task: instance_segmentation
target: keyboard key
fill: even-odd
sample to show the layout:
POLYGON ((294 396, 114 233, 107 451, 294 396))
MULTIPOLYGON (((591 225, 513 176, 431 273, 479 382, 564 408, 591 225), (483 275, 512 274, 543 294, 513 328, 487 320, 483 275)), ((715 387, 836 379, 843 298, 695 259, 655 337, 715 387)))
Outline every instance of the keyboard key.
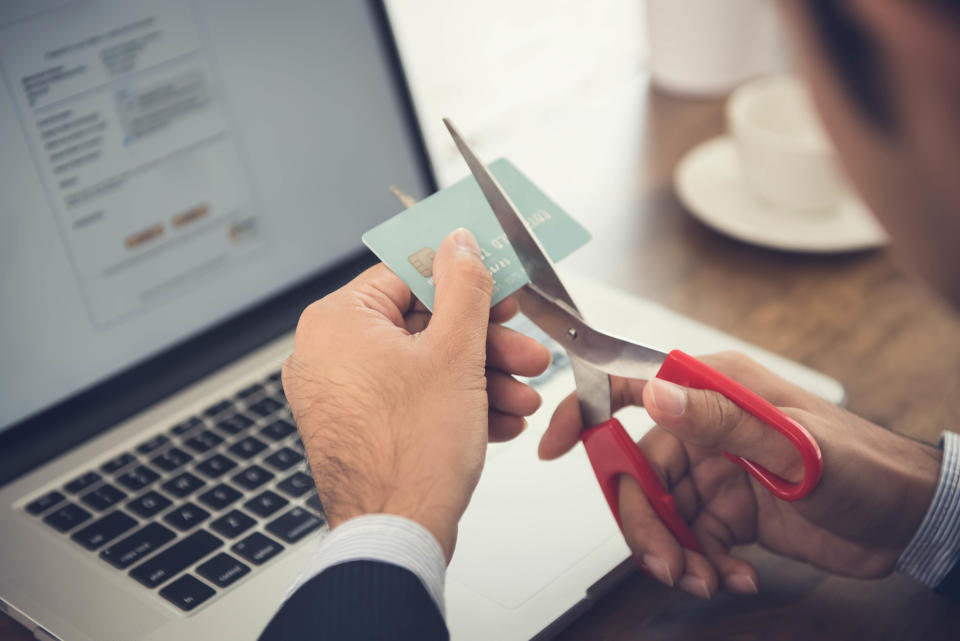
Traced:
POLYGON ((159 585, 195 563, 214 550, 220 547, 223 543, 221 539, 203 530, 199 530, 171 546, 162 552, 133 569, 129 575, 148 587, 152 588, 159 585))
POLYGON ((225 399, 207 408, 203 413, 206 416, 213 418, 225 412, 233 407, 233 402, 225 399))
POLYGON ((251 458, 266 449, 267 445, 262 441, 253 437, 247 437, 228 447, 230 452, 239 457, 245 459, 251 458))
POLYGON ((137 459, 131 453, 125 452, 108 461, 101 466, 101 470, 106 473, 112 474, 129 464, 133 463, 137 459))
POLYGON ((178 498, 183 498, 207 484, 202 479, 189 472, 184 472, 162 484, 163 489, 178 498))
POLYGON ((71 538, 82 546, 91 551, 98 548, 136 526, 137 521, 123 512, 116 510, 74 533, 71 538))
POLYGON ((274 474, 263 468, 255 464, 249 467, 242 472, 233 476, 232 479, 234 482, 248 490, 256 489, 274 477, 274 474))
POLYGON ((132 491, 138 491, 157 480, 161 476, 148 467, 141 465, 119 476, 116 480, 122 485, 132 491))
POLYGON ((233 583, 243 576, 249 573, 249 567, 226 553, 219 553, 207 561, 196 568, 197 574, 207 579, 219 587, 226 587, 233 583))
POLYGON ((288 447, 284 447, 264 459, 263 461, 275 469, 282 471, 287 470, 303 460, 303 455, 288 447))
POLYGON ((280 383, 282 378, 282 370, 277 370, 269 375, 266 379, 267 383, 268 382, 280 383))
POLYGON ((106 548, 100 553, 100 557, 119 569, 124 569, 144 558, 177 536, 173 531, 157 523, 150 523, 136 532, 116 543, 106 548))
POLYGON ((206 505, 215 510, 221 510, 230 504, 241 498, 242 494, 231 486, 221 483, 210 490, 199 496, 199 500, 206 505))
POLYGON ((262 384, 257 383, 244 388, 237 393, 237 397, 243 399, 247 399, 257 395, 264 389, 262 384))
POLYGON ((190 611, 214 595, 215 590, 191 575, 187 574, 170 583, 159 591, 160 595, 168 600, 184 611, 190 611))
POLYGON ((277 488, 286 495, 293 497, 298 497, 314 489, 313 479, 308 475, 303 472, 298 471, 282 481, 278 483, 277 488))
POLYGON ((243 540, 233 545, 231 550, 246 560, 257 565, 261 565, 283 550, 283 546, 270 538, 258 532, 254 532, 243 540))
POLYGON ((169 443, 169 438, 162 434, 154 437, 142 443, 135 448, 140 454, 149 454, 166 444, 169 443))
POLYGON ((244 414, 237 413, 222 420, 217 423, 217 428, 230 435, 234 435, 248 428, 254 424, 253 420, 244 414))
POLYGON ((212 479, 217 478, 237 466, 236 462, 222 454, 216 454, 202 462, 196 466, 196 470, 208 477, 212 479))
POLYGON ((306 506, 321 515, 323 515, 323 509, 322 504, 318 495, 314 492, 305 502, 306 506))
POLYGON ((211 529, 224 536, 230 538, 234 538, 251 527, 255 524, 255 520, 239 510, 233 510, 210 524, 211 529))
POLYGON ((86 494, 82 497, 82 501, 98 511, 102 511, 112 506, 126 498, 127 494, 121 490, 109 484, 103 484, 98 488, 86 494))
POLYGON ((96 472, 91 471, 85 473, 74 479, 65 485, 65 489, 70 493, 75 494, 89 487, 95 483, 101 480, 102 477, 96 472))
POLYGON ((177 435, 182 435, 205 424, 204 423, 203 419, 197 416, 194 416, 176 425, 170 429, 170 433, 177 435))
POLYGON ((61 532, 65 532, 85 521, 93 516, 87 511, 76 504, 68 503, 44 518, 44 522, 50 525, 61 532))
POLYGON ((248 406, 249 410, 262 417, 267 416, 284 407, 282 403, 271 397, 265 397, 259 401, 248 406))
POLYGON ((269 490, 266 490, 244 504, 247 509, 261 517, 266 517, 272 514, 286 505, 288 501, 279 495, 269 490))
POLYGON ((204 509, 192 503, 185 503, 166 514, 163 518, 164 521, 181 531, 186 531, 208 518, 211 514, 204 509))
POLYGON ((222 443, 224 439, 210 430, 205 430, 184 441, 184 444, 195 452, 201 453, 205 452, 222 443))
POLYGON ((260 431, 260 434, 275 441, 281 440, 296 431, 296 427, 291 423, 283 419, 278 419, 260 431))
POLYGON ((309 533, 317 529, 323 524, 323 520, 314 514, 300 507, 295 507, 266 526, 267 531, 288 543, 293 543, 299 540, 309 533))
POLYGON ((143 518, 150 518, 154 516, 171 505, 172 501, 166 497, 155 491, 150 491, 125 505, 128 509, 143 518))
POLYGON ((176 447, 173 447, 162 454, 152 459, 152 463, 158 467, 166 471, 172 471, 180 467, 194 458, 191 455, 176 447))
POLYGON ((58 491, 52 491, 37 498, 26 506, 27 512, 33 515, 37 515, 45 511, 51 507, 59 503, 65 499, 64 495, 58 491))

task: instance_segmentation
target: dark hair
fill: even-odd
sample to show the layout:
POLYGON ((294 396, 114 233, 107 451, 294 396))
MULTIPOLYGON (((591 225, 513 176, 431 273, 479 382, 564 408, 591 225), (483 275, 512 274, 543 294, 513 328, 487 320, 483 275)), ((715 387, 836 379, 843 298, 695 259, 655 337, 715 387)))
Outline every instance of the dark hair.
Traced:
POLYGON ((851 16, 847 3, 835 0, 808 0, 807 4, 822 43, 840 78, 850 92, 852 100, 868 119, 878 128, 889 129, 895 125, 891 104, 887 96, 883 71, 876 44, 866 30, 851 16))
MULTIPOLYGON (((893 130, 896 125, 894 110, 887 89, 883 65, 876 41, 851 13, 848 3, 843 0, 806 0, 805 5, 809 8, 820 39, 841 80, 847 87, 852 99, 869 121, 879 128, 893 130)), ((917 4, 942 12, 945 17, 960 28, 960 3, 955 0, 911 0, 917 4)))

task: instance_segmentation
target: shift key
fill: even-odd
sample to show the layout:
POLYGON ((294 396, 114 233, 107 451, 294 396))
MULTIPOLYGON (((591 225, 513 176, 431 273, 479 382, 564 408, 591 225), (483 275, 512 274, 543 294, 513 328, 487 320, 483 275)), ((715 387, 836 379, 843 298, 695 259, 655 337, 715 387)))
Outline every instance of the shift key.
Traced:
POLYGON ((129 575, 148 587, 153 588, 168 580, 183 570, 192 565, 222 545, 222 540, 203 530, 198 531, 168 548, 131 571, 129 575))
POLYGON ((176 536, 173 531, 157 523, 152 523, 103 550, 100 554, 101 558, 118 568, 123 569, 143 559, 176 536))

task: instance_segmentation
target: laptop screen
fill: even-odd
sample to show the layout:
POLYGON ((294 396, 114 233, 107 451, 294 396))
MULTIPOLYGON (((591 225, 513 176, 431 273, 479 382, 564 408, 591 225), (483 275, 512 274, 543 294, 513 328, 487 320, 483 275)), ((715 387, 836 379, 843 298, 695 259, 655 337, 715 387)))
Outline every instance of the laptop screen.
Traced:
POLYGON ((387 187, 394 183, 419 196, 427 186, 416 155, 417 146, 368 2, 192 0, 93 0, 61 1, 13 0, 0 4, 0 393, 0 430, 52 405, 358 252, 361 233, 400 209, 387 187))

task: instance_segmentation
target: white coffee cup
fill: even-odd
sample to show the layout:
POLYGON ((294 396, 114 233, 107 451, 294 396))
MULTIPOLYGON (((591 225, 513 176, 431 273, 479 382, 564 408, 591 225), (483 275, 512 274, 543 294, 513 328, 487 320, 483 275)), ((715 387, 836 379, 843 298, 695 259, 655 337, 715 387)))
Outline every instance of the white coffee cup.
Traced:
POLYGON ((746 184, 756 195, 782 209, 801 212, 827 211, 836 205, 844 191, 843 179, 838 168, 833 147, 824 131, 805 85, 795 76, 781 75, 756 79, 738 87, 731 95, 726 104, 726 113, 729 129, 734 139, 746 184))
POLYGON ((784 51, 782 33, 773 2, 769 0, 646 0, 646 23, 650 49, 650 65, 652 81, 656 86, 673 93, 691 96, 711 96, 725 94, 746 79, 782 68, 784 51))

